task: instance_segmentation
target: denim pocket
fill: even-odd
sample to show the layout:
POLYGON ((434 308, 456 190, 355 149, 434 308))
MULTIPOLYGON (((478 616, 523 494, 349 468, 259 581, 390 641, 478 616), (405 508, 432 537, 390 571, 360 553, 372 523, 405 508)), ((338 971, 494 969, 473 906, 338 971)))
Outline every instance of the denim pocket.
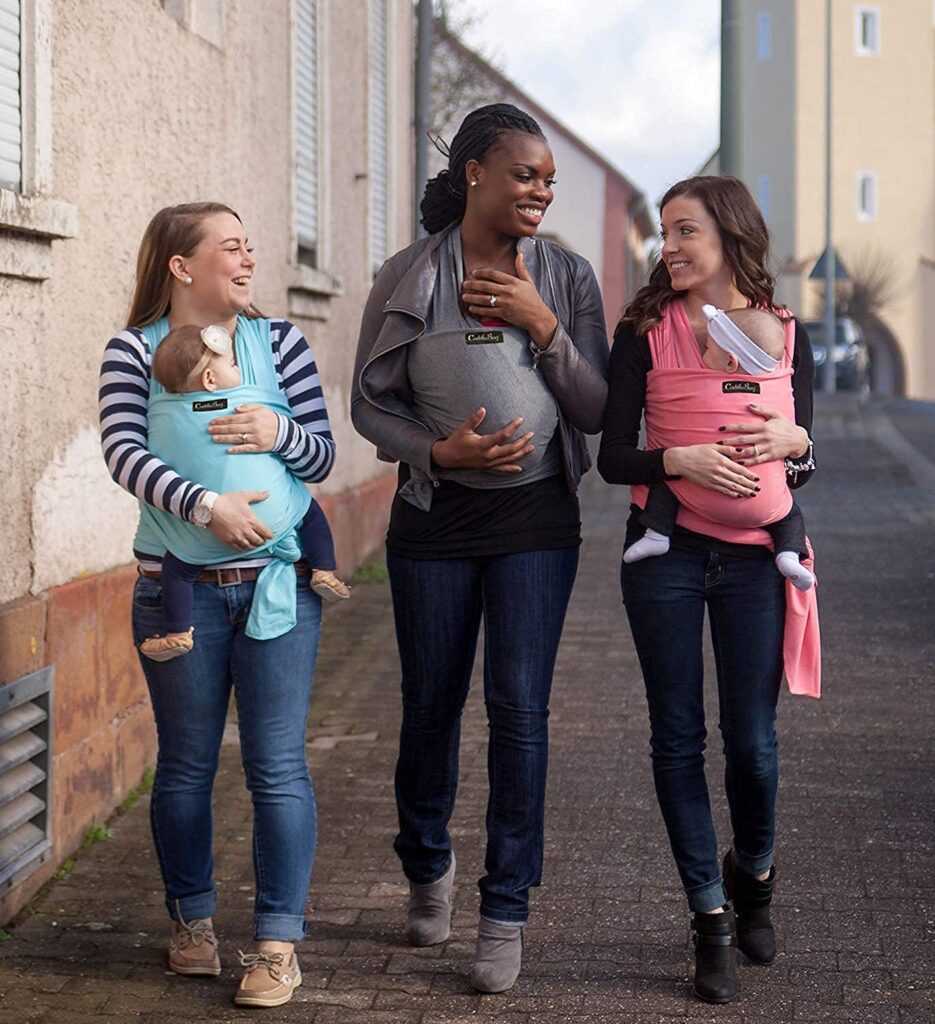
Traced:
POLYGON ((161 581, 150 577, 139 576, 135 584, 133 596, 133 602, 136 607, 148 610, 161 610, 162 605, 161 598, 162 588, 161 581))

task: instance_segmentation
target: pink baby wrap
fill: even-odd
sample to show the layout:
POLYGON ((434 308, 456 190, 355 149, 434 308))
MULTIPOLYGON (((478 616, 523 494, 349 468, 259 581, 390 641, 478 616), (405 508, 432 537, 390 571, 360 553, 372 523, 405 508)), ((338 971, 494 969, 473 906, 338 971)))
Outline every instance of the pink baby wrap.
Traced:
MULTIPOLYGON (((663 320, 647 335, 654 367, 647 376, 645 407, 647 449, 710 443, 720 439, 718 428, 725 423, 752 419, 748 406, 753 403, 775 409, 789 419, 794 419, 794 404, 791 383, 795 326, 792 320, 785 323, 785 351, 776 372, 756 377, 743 374, 728 375, 705 368, 699 347, 680 301, 670 302, 663 320)), ((770 536, 761 527, 785 516, 793 505, 782 460, 757 465, 761 492, 753 499, 738 499, 684 480, 666 481, 681 503, 677 523, 686 529, 732 543, 770 545, 770 536)), ((785 673, 790 692, 815 697, 820 696, 820 640, 815 587, 803 593, 786 580, 786 612, 783 649, 785 673)), ((648 492, 647 485, 634 485, 631 490, 634 503, 644 508, 648 492)), ((814 572, 811 545, 804 565, 814 572)))

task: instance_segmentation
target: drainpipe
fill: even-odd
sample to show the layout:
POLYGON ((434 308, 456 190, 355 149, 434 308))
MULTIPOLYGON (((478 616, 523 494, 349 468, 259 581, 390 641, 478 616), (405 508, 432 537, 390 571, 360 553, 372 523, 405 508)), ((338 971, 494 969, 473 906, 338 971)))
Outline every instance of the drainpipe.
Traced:
POLYGON ((428 176, 428 135, 431 119, 431 73, 433 44, 434 16, 432 0, 419 0, 417 15, 417 52, 415 82, 415 184, 413 218, 413 233, 415 238, 424 237, 426 233, 419 221, 419 208, 428 176))
POLYGON ((721 63, 720 86, 720 135, 718 161, 719 172, 740 177, 741 168, 741 81, 740 34, 741 0, 721 0, 721 63))

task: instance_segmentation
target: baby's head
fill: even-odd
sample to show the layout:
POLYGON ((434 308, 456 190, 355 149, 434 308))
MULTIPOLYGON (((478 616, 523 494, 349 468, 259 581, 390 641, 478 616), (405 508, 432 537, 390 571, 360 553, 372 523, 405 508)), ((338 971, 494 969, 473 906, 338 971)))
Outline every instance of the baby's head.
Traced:
POLYGON ((193 325, 185 325, 173 329, 158 346, 153 360, 152 373, 168 392, 185 393, 197 391, 213 391, 241 386, 241 374, 236 364, 230 336, 224 328, 215 325, 202 329, 193 325))
MULTIPOLYGON (((718 315, 726 317, 745 337, 770 358, 778 361, 783 353, 785 338, 782 322, 773 314, 765 310, 752 308, 740 308, 722 312, 718 315)), ((703 364, 710 369, 728 373, 751 373, 757 375, 768 372, 766 368, 746 369, 736 354, 728 351, 717 342, 712 332, 711 315, 709 313, 708 337, 703 357, 703 364)))

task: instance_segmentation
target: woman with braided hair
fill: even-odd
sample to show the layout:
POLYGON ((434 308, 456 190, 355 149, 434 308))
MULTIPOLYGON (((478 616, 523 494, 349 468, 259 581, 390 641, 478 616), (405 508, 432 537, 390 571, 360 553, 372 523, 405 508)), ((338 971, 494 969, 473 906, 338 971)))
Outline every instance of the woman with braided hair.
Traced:
POLYGON ((411 888, 405 936, 414 946, 436 945, 449 937, 455 860, 448 828, 457 789, 461 713, 467 696, 481 620, 485 627, 484 694, 489 724, 487 842, 472 985, 482 993, 507 990, 519 975, 529 889, 541 882, 548 706, 555 657, 577 568, 580 527, 576 487, 590 464, 583 435, 599 431, 605 402, 608 344, 599 289, 588 261, 558 245, 534 237, 554 194, 553 156, 536 121, 510 104, 494 104, 469 113, 451 143, 448 168, 428 183, 420 209, 429 236, 390 258, 378 274, 363 316, 352 393, 352 421, 386 461, 399 461, 399 490, 393 503, 387 539, 387 554, 402 672, 403 715, 396 778, 399 830, 395 846, 411 888))

